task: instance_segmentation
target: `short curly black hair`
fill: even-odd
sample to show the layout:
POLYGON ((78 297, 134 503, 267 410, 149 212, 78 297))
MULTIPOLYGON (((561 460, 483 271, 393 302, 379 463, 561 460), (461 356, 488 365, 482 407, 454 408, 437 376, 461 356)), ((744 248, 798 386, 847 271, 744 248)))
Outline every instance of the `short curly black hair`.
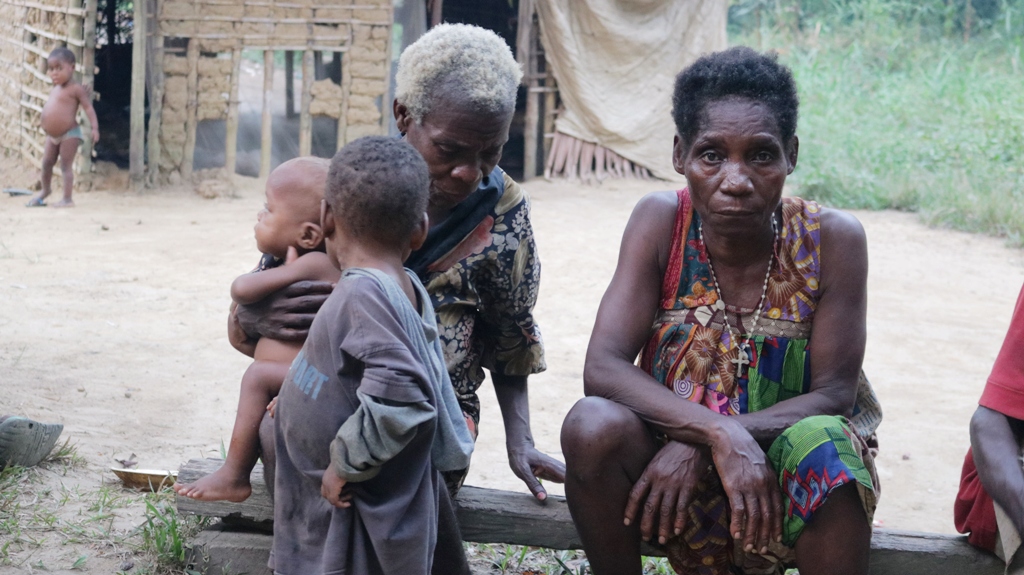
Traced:
POLYGON ((56 59, 72 65, 73 67, 76 63, 76 58, 73 52, 69 49, 65 47, 58 47, 51 51, 47 59, 56 59))
POLYGON ((356 238, 371 238, 388 246, 399 246, 408 241, 421 221, 427 208, 430 186, 428 168, 422 156, 409 144, 396 138, 380 136, 366 136, 349 143, 339 150, 331 160, 324 197, 341 225, 356 238))
POLYGON ((796 132, 799 102, 794 78, 789 68, 779 63, 775 53, 762 54, 748 47, 738 46, 701 57, 677 75, 674 88, 672 113, 678 134, 685 144, 691 144, 701 127, 705 110, 709 103, 731 97, 748 98, 765 104, 774 115, 784 144, 789 144, 796 132))

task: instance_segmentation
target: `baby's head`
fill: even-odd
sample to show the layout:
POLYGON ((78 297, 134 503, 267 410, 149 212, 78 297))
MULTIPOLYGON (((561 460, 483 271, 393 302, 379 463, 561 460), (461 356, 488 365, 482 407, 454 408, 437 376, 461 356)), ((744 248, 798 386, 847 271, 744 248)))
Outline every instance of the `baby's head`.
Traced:
POLYGON ((271 172, 266 183, 266 204, 260 212, 254 229, 259 251, 284 259, 290 247, 295 247, 299 255, 314 250, 322 249, 323 233, 320 224, 320 205, 323 198, 330 163, 327 159, 312 157, 299 157, 283 163, 271 172))
MULTIPOLYGON (((346 240, 378 246, 402 255, 402 260, 421 244, 426 230, 426 212, 429 193, 429 174, 425 161, 412 146, 397 138, 378 136, 367 136, 349 143, 336 153, 331 161, 325 194, 326 205, 333 218, 335 227, 343 230, 346 240)), ((328 252, 332 251, 332 245, 338 234, 328 231, 328 252)))

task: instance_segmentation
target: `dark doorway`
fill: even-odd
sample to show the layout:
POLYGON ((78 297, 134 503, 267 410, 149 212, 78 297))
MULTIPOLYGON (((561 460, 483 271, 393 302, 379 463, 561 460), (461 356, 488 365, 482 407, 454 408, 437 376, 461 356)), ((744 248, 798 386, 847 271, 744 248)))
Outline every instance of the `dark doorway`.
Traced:
POLYGON ((94 79, 94 89, 100 98, 94 102, 101 136, 95 147, 96 159, 115 163, 119 168, 127 169, 129 164, 128 152, 130 135, 130 102, 131 98, 133 11, 132 0, 98 0, 97 10, 96 45, 95 60, 98 71, 94 79))

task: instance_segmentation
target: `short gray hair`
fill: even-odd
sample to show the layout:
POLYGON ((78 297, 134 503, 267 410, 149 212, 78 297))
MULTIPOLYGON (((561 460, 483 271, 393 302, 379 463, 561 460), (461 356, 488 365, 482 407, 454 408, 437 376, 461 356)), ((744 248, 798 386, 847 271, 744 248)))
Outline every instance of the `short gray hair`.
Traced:
POLYGON ((471 105, 483 112, 498 114, 513 112, 515 105, 517 89, 523 74, 508 45, 494 32, 476 26, 461 24, 443 24, 435 27, 404 50, 400 57, 396 79, 395 100, 407 108, 412 119, 419 124, 440 97, 439 91, 451 82, 459 87, 459 97, 468 99, 471 105))

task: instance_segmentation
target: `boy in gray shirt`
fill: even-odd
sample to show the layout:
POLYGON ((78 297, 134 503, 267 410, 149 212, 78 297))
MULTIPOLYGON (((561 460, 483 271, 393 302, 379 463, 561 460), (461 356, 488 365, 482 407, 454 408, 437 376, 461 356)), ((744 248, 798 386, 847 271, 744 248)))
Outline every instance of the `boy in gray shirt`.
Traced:
POLYGON ((473 444, 447 375, 437 334, 434 312, 422 284, 402 266, 409 253, 423 244, 428 228, 426 215, 429 181, 426 163, 410 145, 392 138, 365 137, 346 145, 332 159, 321 217, 328 257, 344 274, 313 322, 303 349, 293 363, 281 390, 275 417, 276 433, 275 524, 272 566, 279 575, 378 574, 427 575, 431 570, 438 533, 438 510, 447 496, 439 472, 468 466, 473 444))

